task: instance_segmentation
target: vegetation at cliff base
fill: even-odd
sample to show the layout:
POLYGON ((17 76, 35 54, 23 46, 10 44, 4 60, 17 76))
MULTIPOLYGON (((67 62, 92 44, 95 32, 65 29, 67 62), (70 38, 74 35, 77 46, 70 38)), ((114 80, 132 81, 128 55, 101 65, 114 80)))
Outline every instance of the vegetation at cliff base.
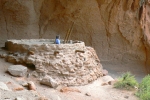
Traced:
POLYGON ((144 77, 142 81, 139 85, 139 88, 137 93, 136 94, 140 99, 141 100, 150 100, 150 75, 148 75, 144 77))
POLYGON ((116 83, 114 85, 115 88, 123 89, 130 90, 135 88, 135 86, 138 86, 138 82, 136 81, 134 76, 130 74, 132 73, 129 72, 125 72, 127 73, 122 74, 122 78, 121 76, 116 83))
POLYGON ((115 88, 123 89, 130 90, 136 88, 134 87, 138 87, 138 89, 136 93, 135 92, 136 96, 137 96, 141 99, 139 100, 150 100, 150 75, 148 75, 143 78, 141 83, 139 85, 138 83, 135 79, 135 77, 129 72, 123 74, 122 75, 114 85, 115 88))

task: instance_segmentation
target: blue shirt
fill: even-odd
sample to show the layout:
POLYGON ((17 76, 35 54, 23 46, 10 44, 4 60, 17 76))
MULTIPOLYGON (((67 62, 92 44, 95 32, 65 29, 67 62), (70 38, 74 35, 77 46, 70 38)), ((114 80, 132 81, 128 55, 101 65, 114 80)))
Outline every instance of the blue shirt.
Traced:
POLYGON ((55 42, 55 44, 60 44, 60 40, 58 39, 56 39, 55 42))

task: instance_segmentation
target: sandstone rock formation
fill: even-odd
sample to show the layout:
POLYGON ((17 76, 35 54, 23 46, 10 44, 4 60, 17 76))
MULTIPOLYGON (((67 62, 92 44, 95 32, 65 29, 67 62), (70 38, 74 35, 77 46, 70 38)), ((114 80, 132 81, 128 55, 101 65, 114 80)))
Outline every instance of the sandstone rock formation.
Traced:
POLYGON ((84 41, 86 44, 92 46, 97 51, 98 55, 102 61, 106 61, 111 62, 121 61, 126 63, 134 61, 139 61, 137 62, 145 63, 146 70, 149 72, 150 61, 149 50, 150 52, 149 41, 149 27, 148 29, 149 21, 149 0, 37 0, 0 0, 0 45, 3 46, 6 39, 11 39, 34 38, 55 38, 56 34, 60 34, 62 39, 63 38, 74 21, 74 24, 72 32, 71 39, 84 41))
POLYGON ((145 63, 146 65, 146 69, 149 74, 150 70, 150 66, 149 68, 150 64, 150 40, 149 42, 150 38, 150 27, 149 29, 150 21, 150 14, 149 16, 150 10, 149 12, 150 6, 150 1, 148 0, 140 0, 144 2, 139 3, 141 4, 140 9, 140 13, 139 11, 140 16, 139 16, 141 28, 142 28, 143 38, 143 42, 145 46, 146 59, 145 63))

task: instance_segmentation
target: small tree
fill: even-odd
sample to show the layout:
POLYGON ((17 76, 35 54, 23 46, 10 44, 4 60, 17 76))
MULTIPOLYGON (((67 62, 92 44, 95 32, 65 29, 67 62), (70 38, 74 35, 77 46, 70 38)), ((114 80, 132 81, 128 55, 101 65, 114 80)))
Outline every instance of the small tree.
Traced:
POLYGON ((136 87, 134 86, 138 86, 138 82, 136 81, 134 76, 130 74, 132 73, 128 72, 125 72, 127 73, 122 74, 122 78, 121 76, 116 83, 114 85, 115 88, 124 89, 128 90, 133 89, 136 87))

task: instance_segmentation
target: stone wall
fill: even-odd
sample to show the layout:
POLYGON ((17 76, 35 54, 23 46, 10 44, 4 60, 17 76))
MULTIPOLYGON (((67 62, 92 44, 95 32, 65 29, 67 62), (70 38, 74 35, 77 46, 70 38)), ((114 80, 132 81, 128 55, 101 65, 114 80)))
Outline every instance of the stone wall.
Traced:
POLYGON ((61 35, 61 38, 64 39, 65 35, 70 27, 74 22, 73 28, 70 39, 75 40, 79 40, 84 41, 86 45, 91 46, 95 49, 101 61, 112 62, 123 62, 128 63, 134 61, 145 63, 145 67, 149 70, 150 62, 149 51, 149 44, 146 37, 148 37, 149 31, 144 31, 149 29, 141 27, 141 19, 140 17, 145 15, 148 17, 141 17, 145 18, 146 22, 142 22, 148 26, 149 16, 147 13, 149 12, 149 5, 148 0, 144 0, 146 7, 139 4, 140 0, 81 0, 37 0, 0 0, 0 35, 1 33, 0 42, 1 46, 4 46, 4 42, 8 39, 39 38, 55 38, 56 35, 61 35), (146 12, 142 11, 145 9, 146 12))
POLYGON ((33 53, 46 52, 51 52, 53 53, 55 51, 62 51, 60 52, 68 54, 67 53, 69 52, 74 53, 76 49, 77 50, 83 51, 85 49, 85 45, 84 42, 80 41, 72 41, 72 43, 65 43, 64 45, 63 40, 59 40, 61 41, 61 44, 58 45, 54 44, 55 39, 22 39, 20 40, 7 40, 5 43, 5 49, 7 49, 9 51, 15 52, 26 53, 30 51, 35 52, 33 53))
POLYGON ((35 65, 35 70, 39 75, 41 77, 49 76, 53 79, 59 84, 68 85, 68 86, 73 85, 84 85, 92 82, 103 75, 103 71, 102 66, 98 57, 94 49, 90 47, 86 47, 84 43, 85 42, 79 42, 71 44, 67 43, 68 44, 53 44, 54 42, 55 41, 48 39, 40 39, 36 40, 30 39, 32 40, 8 40, 6 43, 6 48, 4 49, 8 50, 8 54, 1 54, 1 57, 3 57, 9 62, 19 64, 35 65), (50 42, 50 41, 54 41, 53 42, 50 42))

